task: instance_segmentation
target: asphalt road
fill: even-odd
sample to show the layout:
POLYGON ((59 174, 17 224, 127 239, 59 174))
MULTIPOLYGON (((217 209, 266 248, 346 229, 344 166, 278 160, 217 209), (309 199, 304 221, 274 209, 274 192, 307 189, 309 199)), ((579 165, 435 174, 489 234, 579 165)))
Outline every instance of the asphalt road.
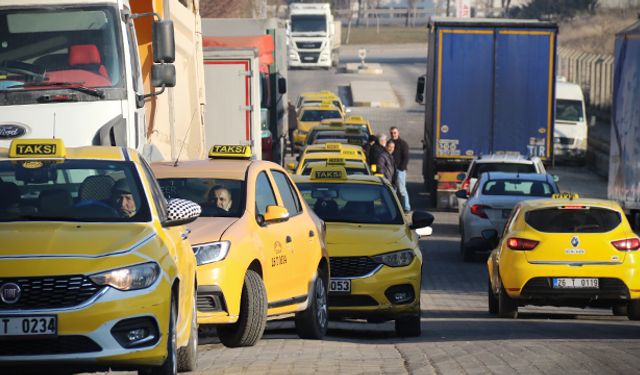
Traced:
MULTIPOLYGON (((395 338, 393 323, 370 324, 359 322, 331 322, 327 338, 321 341, 297 339, 292 321, 270 321, 263 339, 255 347, 234 349, 224 348, 214 336, 201 337, 198 374, 429 374, 599 374, 636 373, 640 368, 640 322, 631 322, 621 317, 613 317, 609 310, 536 307, 523 309, 517 320, 498 319, 488 314, 486 301, 487 275, 485 262, 463 263, 459 250, 459 238, 456 212, 435 212, 434 234, 419 244, 424 255, 423 282, 421 295, 423 336, 412 339, 395 338)), ((392 125, 399 126, 402 137, 410 143, 411 155, 408 178, 413 209, 426 209, 426 198, 422 190, 421 162, 422 154, 421 144, 424 112, 413 100, 416 79, 425 69, 426 49, 420 45, 368 47, 368 62, 380 62, 385 72, 382 76, 358 76, 327 71, 303 70, 289 72, 290 98, 295 99, 300 92, 327 89, 339 91, 348 100, 346 85, 354 79, 382 79, 390 82, 401 102, 400 109, 353 108, 352 114, 363 115, 370 119, 376 132, 385 131, 392 125)), ((576 191, 585 196, 602 197, 606 195, 606 182, 585 168, 558 166, 551 171, 560 177, 560 189, 576 191)), ((357 47, 347 47, 342 50, 341 62, 357 62, 357 47)))

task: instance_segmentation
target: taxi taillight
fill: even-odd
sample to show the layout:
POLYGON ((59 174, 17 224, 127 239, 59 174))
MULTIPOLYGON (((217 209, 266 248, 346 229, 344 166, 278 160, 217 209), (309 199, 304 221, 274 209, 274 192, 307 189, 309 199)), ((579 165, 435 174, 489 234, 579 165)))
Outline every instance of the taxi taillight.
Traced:
POLYGON ((470 178, 466 178, 462 183, 461 185, 461 189, 466 191, 468 196, 469 194, 470 196, 470 182, 471 182, 470 178))
POLYGON ((626 238, 628 239, 624 239, 613 241, 611 242, 614 247, 618 250, 623 251, 634 251, 640 249, 640 239, 636 238, 626 238))
POLYGON ((527 239, 513 237, 508 239, 507 240, 507 245, 510 249, 515 250, 532 250, 538 245, 539 241, 527 239))

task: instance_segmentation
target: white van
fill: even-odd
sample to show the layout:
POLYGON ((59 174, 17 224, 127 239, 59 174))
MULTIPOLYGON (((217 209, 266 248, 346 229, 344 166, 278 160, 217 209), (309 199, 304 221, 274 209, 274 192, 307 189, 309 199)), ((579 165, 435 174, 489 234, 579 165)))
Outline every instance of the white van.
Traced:
POLYGON ((579 85, 558 80, 556 84, 556 115, 554 135, 554 153, 557 160, 569 160, 584 163, 586 157, 587 145, 588 126, 583 93, 579 85))

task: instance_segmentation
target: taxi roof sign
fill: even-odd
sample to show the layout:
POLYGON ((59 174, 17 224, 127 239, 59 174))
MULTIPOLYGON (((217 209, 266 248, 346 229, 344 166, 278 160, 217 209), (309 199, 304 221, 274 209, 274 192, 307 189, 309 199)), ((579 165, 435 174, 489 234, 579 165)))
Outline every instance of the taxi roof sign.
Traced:
POLYGON ((212 146, 208 155, 212 159, 243 159, 250 160, 252 157, 252 152, 250 146, 244 145, 215 145, 212 146))
POLYGON ((330 158, 329 160, 328 158, 326 163, 329 167, 329 165, 342 165, 344 166, 346 164, 345 159, 341 158, 330 158))
POLYGON ((316 167, 312 168, 310 176, 310 180, 343 180, 347 178, 347 174, 345 168, 342 166, 333 166, 329 167, 316 167))
POLYGON ((562 193, 557 193, 552 195, 551 198, 554 199, 569 199, 571 200, 580 198, 579 194, 575 193, 564 192, 562 193))
POLYGON ((325 145, 325 149, 328 150, 341 150, 342 148, 341 144, 339 143, 326 143, 325 145))
POLYGON ((66 155, 66 149, 62 139, 16 139, 11 142, 9 153, 9 158, 64 158, 66 155))

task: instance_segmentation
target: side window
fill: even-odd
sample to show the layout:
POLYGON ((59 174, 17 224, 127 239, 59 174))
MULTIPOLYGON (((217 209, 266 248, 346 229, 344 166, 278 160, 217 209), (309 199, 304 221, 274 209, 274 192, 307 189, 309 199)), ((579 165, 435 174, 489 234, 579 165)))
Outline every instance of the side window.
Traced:
POLYGON ((255 191, 256 189, 256 213, 259 215, 264 215, 267 206, 277 204, 275 196, 273 189, 265 172, 261 172, 257 177, 255 191))
POLYGON ((271 170, 272 174, 282 198, 284 205, 287 209, 289 211, 289 215, 292 216, 300 213, 301 209, 301 205, 296 193, 289 180, 285 174, 279 171, 271 170))
POLYGON ((160 188, 154 175, 146 161, 144 159, 140 158, 143 169, 148 182, 151 188, 152 194, 152 198, 158 211, 158 214, 161 221, 166 220, 166 214, 168 206, 166 199, 160 188))

